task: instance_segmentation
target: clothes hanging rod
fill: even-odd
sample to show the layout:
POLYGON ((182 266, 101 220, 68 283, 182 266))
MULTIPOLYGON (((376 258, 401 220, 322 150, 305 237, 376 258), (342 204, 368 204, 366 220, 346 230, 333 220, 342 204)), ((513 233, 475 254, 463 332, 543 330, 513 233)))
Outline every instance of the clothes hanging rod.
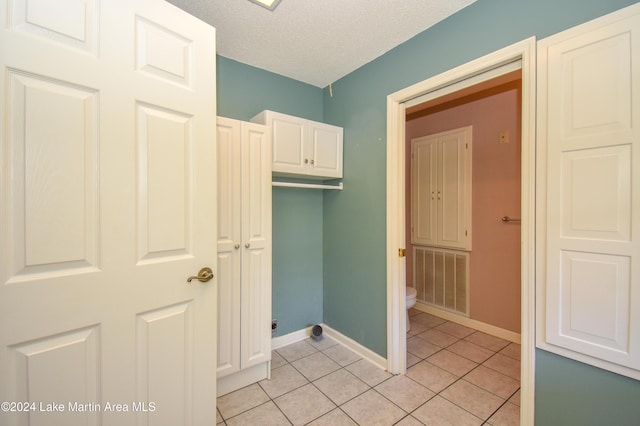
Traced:
POLYGON ((511 218, 508 216, 503 216, 501 219, 501 221, 505 223, 514 222, 521 222, 521 219, 519 218, 511 218))
POLYGON ((304 183, 282 182, 272 182, 272 186, 277 187, 289 187, 296 188, 319 189, 324 189, 343 190, 343 183, 341 182, 337 185, 314 184, 304 183))

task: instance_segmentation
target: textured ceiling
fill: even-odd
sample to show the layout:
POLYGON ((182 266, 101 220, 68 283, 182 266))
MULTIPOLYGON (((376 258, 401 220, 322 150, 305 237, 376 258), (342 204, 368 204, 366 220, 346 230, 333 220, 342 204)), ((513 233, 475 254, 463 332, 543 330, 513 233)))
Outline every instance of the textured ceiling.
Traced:
POLYGON ((282 0, 276 10, 272 12, 246 0, 167 0, 173 4, 215 27, 217 34, 217 53, 222 56, 323 88, 477 0, 282 0))

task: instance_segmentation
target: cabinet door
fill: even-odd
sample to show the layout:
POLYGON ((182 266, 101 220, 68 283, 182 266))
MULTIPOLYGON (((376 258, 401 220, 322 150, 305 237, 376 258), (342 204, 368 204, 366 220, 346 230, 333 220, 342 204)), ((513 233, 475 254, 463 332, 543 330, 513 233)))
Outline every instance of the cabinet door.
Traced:
POLYGON ((287 174, 297 174, 306 173, 306 167, 305 160, 309 161, 309 155, 305 155, 308 136, 306 128, 306 120, 299 118, 277 113, 268 112, 266 123, 272 126, 273 144, 273 172, 287 174))
POLYGON ((242 123, 242 252, 242 274, 241 345, 241 364, 244 369, 270 360, 271 354, 271 240, 271 143, 268 127, 251 123, 242 123))
POLYGON ((308 154, 305 155, 305 161, 309 158, 309 166, 308 175, 319 176, 326 178, 341 178, 343 161, 342 155, 343 151, 343 129, 335 126, 314 122, 309 122, 310 142, 307 149, 308 154))
POLYGON ((470 205, 471 201, 470 192, 470 166, 467 155, 471 136, 471 127, 444 133, 438 137, 438 188, 437 192, 438 210, 438 245, 446 247, 470 250, 470 205))
POLYGON ((220 378, 240 370, 240 274, 241 250, 239 249, 241 241, 241 166, 240 121, 219 117, 217 121, 218 203, 218 241, 217 245, 218 271, 218 344, 217 377, 220 378))
POLYGON ((538 174, 546 174, 546 210, 539 210, 540 216, 546 218, 546 250, 542 264, 546 263, 546 279, 540 287, 547 293, 540 299, 538 316, 546 320, 546 327, 537 327, 543 337, 537 342, 545 349, 635 378, 640 378, 640 227, 640 124, 637 118, 640 104, 640 8, 637 5, 543 40, 539 44, 539 141, 542 153, 546 148, 546 169, 540 168, 538 174))
POLYGON ((427 136, 411 140, 411 243, 418 245, 437 245, 437 173, 438 141, 437 137, 427 136))
POLYGON ((471 249, 471 126, 411 140, 412 141, 411 188, 411 217, 412 229, 411 236, 412 244, 446 247, 467 250, 471 249))

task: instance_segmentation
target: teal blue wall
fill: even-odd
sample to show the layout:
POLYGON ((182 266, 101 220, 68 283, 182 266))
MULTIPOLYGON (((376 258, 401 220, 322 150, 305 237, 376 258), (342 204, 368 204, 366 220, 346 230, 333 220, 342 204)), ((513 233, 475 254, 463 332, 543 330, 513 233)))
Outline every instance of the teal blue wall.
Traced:
POLYGON ((595 426, 606 425, 627 426, 640 425, 640 382, 574 361, 539 349, 536 355, 536 398, 535 417, 537 425, 595 426))
MULTIPOLYGON (((386 227, 385 223, 386 197, 386 98, 389 94, 479 57, 534 35, 539 39, 636 2, 628 0, 480 0, 336 82, 332 86, 333 97, 324 89, 324 121, 344 127, 344 151, 345 191, 324 195, 324 322, 381 355, 386 356, 386 270, 385 261, 386 227)), ((540 380, 536 385, 536 412, 538 425, 581 425, 586 417, 579 414, 586 405, 592 405, 602 420, 611 409, 622 411, 617 418, 632 419, 640 425, 640 403, 607 403, 611 400, 628 401, 628 390, 634 388, 636 398, 640 383, 588 366, 577 366, 575 362, 537 351, 537 374, 540 380), (586 392, 578 388, 584 384, 607 383, 601 388, 586 392)), ((604 421, 590 424, 635 424, 630 422, 615 423, 604 421)))
POLYGON ((344 167, 345 171, 345 190, 339 194, 324 194, 324 322, 351 337, 381 355, 386 356, 386 281, 385 251, 386 231, 385 219, 386 181, 386 98, 389 94, 496 50, 535 35, 542 38, 635 2, 627 0, 592 1, 578 0, 517 0, 480 0, 334 83, 331 97, 328 89, 324 90, 324 121, 344 127, 345 137, 344 167))
MULTIPOLYGON (((272 317, 278 320, 278 331, 273 337, 299 330, 309 325, 322 322, 323 285, 322 276, 323 267, 322 254, 323 222, 322 212, 323 206, 322 191, 273 187, 273 290, 272 317)), ((322 122, 322 89, 221 57, 217 57, 218 95, 218 115, 247 121, 265 108, 322 122)))
MULTIPOLYGON (((628 0, 478 0, 477 2, 333 84, 333 98, 326 89, 318 96, 319 89, 222 58, 218 62, 219 114, 245 120, 263 109, 270 109, 344 126, 344 191, 308 191, 274 190, 274 316, 279 316, 281 333, 297 330, 308 324, 321 321, 386 357, 386 222, 386 95, 533 35, 539 39, 636 2, 628 0), (318 313, 316 303, 324 305, 318 313)), ((536 350, 536 425, 592 425, 601 424, 634 425, 640 420, 639 382, 539 350, 536 350)))

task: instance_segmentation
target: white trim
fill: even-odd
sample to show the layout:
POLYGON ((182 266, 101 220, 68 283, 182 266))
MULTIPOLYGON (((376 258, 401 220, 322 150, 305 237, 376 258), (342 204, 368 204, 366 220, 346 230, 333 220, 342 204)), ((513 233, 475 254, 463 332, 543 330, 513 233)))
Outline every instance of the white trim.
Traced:
POLYGON ((321 184, 299 183, 291 182, 273 181, 272 184, 273 187, 283 187, 296 188, 319 189, 344 190, 344 187, 342 181, 336 185, 330 184, 321 184))
POLYGON ((303 340, 311 335, 312 325, 305 328, 297 331, 295 331, 285 335, 272 338, 271 342, 271 346, 272 350, 278 349, 293 343, 303 340))
POLYGON ((420 96, 448 87, 452 84, 483 73, 519 59, 522 60, 522 139, 521 240, 521 317, 522 321, 521 340, 522 349, 521 372, 521 426, 534 425, 535 321, 535 114, 536 47, 535 36, 527 39, 391 94, 387 98, 387 288, 388 366, 391 373, 404 373, 406 369, 406 341, 405 312, 405 299, 404 258, 398 258, 398 248, 405 248, 404 202, 405 102, 420 96))
POLYGON ((438 90, 432 91, 412 99, 405 102, 405 107, 408 108, 437 98, 449 93, 471 87, 488 80, 504 75, 522 68, 522 62, 519 58, 515 60, 483 72, 477 75, 473 75, 465 78, 465 79, 446 86, 438 90))
POLYGON ((417 301, 414 307, 417 311, 428 313, 439 317, 459 324, 514 343, 521 344, 521 335, 515 332, 501 328, 479 321, 467 317, 463 315, 454 313, 446 310, 417 301))
POLYGON ((387 371, 387 360, 383 357, 374 352, 352 339, 323 323, 321 325, 325 335, 335 340, 355 353, 382 369, 387 371))
MULTIPOLYGON (((327 325, 322 323, 323 334, 328 337, 333 339, 350 350, 384 370, 387 370, 387 360, 383 357, 372 351, 359 343, 327 325)), ((272 338, 272 351, 293 343, 310 338, 312 326, 284 335, 272 338)))
POLYGON ((265 379, 269 378, 270 372, 270 361, 267 361, 226 376, 221 378, 217 379, 217 397, 225 395, 239 389, 258 382, 265 379))

